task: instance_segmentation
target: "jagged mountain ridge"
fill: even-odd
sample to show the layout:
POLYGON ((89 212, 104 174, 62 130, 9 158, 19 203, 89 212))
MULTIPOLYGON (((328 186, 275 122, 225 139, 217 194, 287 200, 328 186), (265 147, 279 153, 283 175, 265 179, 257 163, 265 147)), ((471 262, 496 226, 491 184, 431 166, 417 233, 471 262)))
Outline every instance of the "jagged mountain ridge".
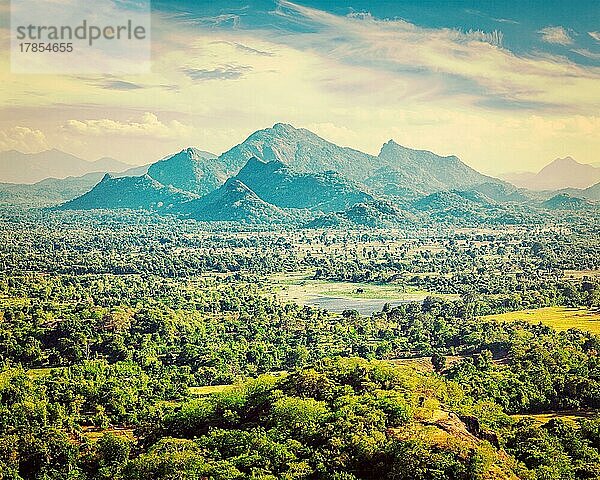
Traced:
POLYGON ((482 174, 467 165, 455 156, 439 156, 429 151, 411 149, 400 145, 391 140, 383 145, 377 158, 379 167, 374 174, 365 179, 365 184, 375 189, 386 189, 393 195, 393 188, 410 189, 422 194, 432 193, 436 191, 454 189, 462 189, 483 183, 503 183, 497 179, 482 174))
POLYGON ((249 136, 245 141, 219 156, 220 161, 232 169, 237 168, 241 158, 248 160, 255 157, 265 162, 279 161, 301 173, 320 173, 333 170, 347 179, 365 184, 387 195, 402 195, 418 189, 416 193, 431 193, 437 190, 459 188, 490 182, 495 183, 504 183, 499 180, 479 173, 454 156, 444 157, 425 150, 417 150, 403 147, 391 140, 383 146, 378 156, 371 155, 346 147, 341 147, 332 143, 305 129, 299 129, 287 124, 278 123, 271 128, 260 130, 249 136))
POLYGON ((298 129, 288 124, 277 123, 273 127, 257 131, 252 134, 245 140, 220 156, 221 161, 232 169, 238 166, 242 158, 244 165, 250 158, 255 157, 265 162, 279 161, 301 173, 316 173, 328 171, 335 171, 349 179, 357 181, 366 178, 366 173, 372 166, 373 156, 347 147, 341 147, 325 140, 307 129, 298 129))
POLYGON ((462 212, 466 218, 484 219, 486 210, 499 217, 503 216, 503 203, 529 204, 533 201, 526 193, 503 181, 481 174, 453 156, 443 157, 428 151, 407 148, 390 141, 383 145, 377 157, 328 142, 310 131, 276 123, 272 128, 257 131, 240 144, 218 156, 191 147, 151 165, 143 181, 132 180, 119 184, 119 188, 107 188, 106 178, 86 195, 65 204, 63 208, 142 208, 166 210, 209 221, 241 221, 256 222, 277 221, 304 218, 309 210, 321 221, 375 226, 401 223, 413 217, 407 211, 420 217, 459 218, 462 212), (127 200, 105 200, 107 195, 123 196, 127 200), (140 190, 141 199, 136 199, 136 189, 140 190), (386 202, 397 210, 385 209, 386 202), (332 215, 318 217, 319 212, 332 215))
POLYGON ((216 189, 226 181, 234 172, 227 169, 215 154, 190 147, 174 155, 153 163, 148 169, 148 174, 156 180, 165 185, 202 195, 216 189))

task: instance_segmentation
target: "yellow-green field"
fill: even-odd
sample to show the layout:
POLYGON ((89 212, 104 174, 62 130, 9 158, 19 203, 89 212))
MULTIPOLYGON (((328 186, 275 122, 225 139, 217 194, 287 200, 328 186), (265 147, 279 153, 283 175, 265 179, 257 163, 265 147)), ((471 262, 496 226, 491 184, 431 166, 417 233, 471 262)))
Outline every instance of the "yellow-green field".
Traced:
POLYGON ((213 386, 189 387, 188 389, 191 394, 199 396, 207 396, 216 393, 220 393, 234 385, 215 385, 213 386))
POLYGON ((92 441, 96 441, 104 435, 108 433, 133 441, 136 439, 134 433, 134 429, 130 428, 118 427, 113 427, 105 429, 94 427, 83 427, 81 435, 87 439, 92 441))
POLYGON ((573 411, 552 412, 529 415, 511 415, 516 420, 523 418, 532 418, 536 424, 544 424, 553 419, 559 418, 575 425, 577 424, 577 420, 586 418, 587 419, 594 419, 600 412, 593 410, 571 410, 573 411))
POLYGON ((545 308, 518 311, 495 315, 490 315, 482 318, 492 319, 500 321, 511 321, 524 320, 531 323, 542 323, 558 330, 562 331, 574 328, 600 335, 600 313, 584 308, 550 307, 545 308))

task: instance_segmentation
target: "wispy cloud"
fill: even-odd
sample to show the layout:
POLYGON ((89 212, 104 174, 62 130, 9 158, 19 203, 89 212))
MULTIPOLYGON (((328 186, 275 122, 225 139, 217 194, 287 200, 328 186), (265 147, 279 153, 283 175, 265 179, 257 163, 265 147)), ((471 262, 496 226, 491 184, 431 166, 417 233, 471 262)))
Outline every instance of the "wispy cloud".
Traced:
POLYGON ((100 86, 105 89, 126 91, 131 90, 135 90, 143 88, 143 86, 139 84, 127 81, 121 80, 104 80, 106 81, 97 82, 96 85, 100 86))
POLYGON ((541 36, 542 40, 548 43, 562 45, 569 45, 573 43, 573 40, 565 28, 561 26, 549 26, 537 31, 541 36))
POLYGON ((242 77, 243 75, 252 70, 252 67, 245 65, 226 65, 212 69, 198 68, 182 68, 181 71, 191 79, 197 81, 220 80, 236 80, 242 77))
POLYGON ((478 41, 485 42, 495 46, 502 46, 504 36, 503 32, 496 30, 489 32, 485 32, 481 30, 468 30, 464 35, 469 38, 473 40, 478 41))
POLYGON ((499 18, 490 16, 478 10, 470 9, 465 9, 464 12, 468 14, 480 17, 489 19, 499 23, 514 24, 519 24, 519 22, 515 20, 511 19, 503 18, 499 18))
MULTIPOLYGON (((303 23, 311 33, 295 36, 294 42, 296 47, 320 52, 331 60, 376 69, 410 80, 410 75, 416 75, 421 83, 426 82, 435 86, 431 93, 469 98, 484 105, 498 105, 502 98, 508 106, 548 109, 572 109, 589 108, 590 93, 600 78, 600 70, 591 68, 583 68, 561 57, 554 57, 538 53, 527 56, 518 56, 501 46, 503 37, 501 32, 462 31, 447 28, 437 29, 423 28, 401 19, 379 20, 367 14, 340 16, 295 4, 286 0, 282 0, 275 14, 303 23)), ((547 30, 546 35, 554 34, 554 41, 560 40, 555 30, 547 30)))
MULTIPOLYGON (((600 96, 598 89, 600 69, 584 57, 578 58, 570 49, 586 48, 594 53, 594 40, 566 31, 577 42, 562 50, 571 57, 534 51, 515 53, 509 49, 518 39, 502 39, 502 32, 492 29, 505 23, 491 24, 492 31, 462 31, 452 28, 426 28, 398 18, 380 19, 364 11, 338 15, 284 1, 272 12, 228 10, 235 13, 212 16, 205 2, 197 2, 196 11, 185 16, 157 11, 153 17, 153 72, 142 77, 81 78, 68 76, 26 78, 10 74, 8 54, 0 54, 0 96, 6 100, 0 111, 0 130, 21 124, 44 133, 48 143, 84 157, 107 155, 144 163, 191 144, 216 153, 224 151, 257 129, 282 121, 310 128, 338 143, 375 153, 389 137, 410 147, 430 149, 443 154, 457 154, 475 167, 488 171, 524 168, 534 170, 549 159, 568 155, 589 162, 600 149, 600 96)), ((539 48, 557 52, 551 44, 539 48)))
POLYGON ((201 17, 198 19, 198 23, 209 26, 218 27, 229 26, 235 28, 239 26, 241 18, 240 15, 234 14, 223 14, 214 16, 206 17, 201 17))
POLYGON ((600 53, 596 53, 591 51, 588 49, 581 48, 579 49, 572 49, 573 52, 590 59, 593 60, 600 60, 600 53))
POLYGON ((596 31, 591 31, 593 32, 588 32, 588 35, 592 37, 595 40, 599 42, 600 42, 600 32, 596 31))
POLYGON ((233 46, 233 47, 242 52, 256 55, 265 56, 274 56, 274 53, 257 49, 237 42, 223 41, 216 41, 211 44, 221 44, 233 46))

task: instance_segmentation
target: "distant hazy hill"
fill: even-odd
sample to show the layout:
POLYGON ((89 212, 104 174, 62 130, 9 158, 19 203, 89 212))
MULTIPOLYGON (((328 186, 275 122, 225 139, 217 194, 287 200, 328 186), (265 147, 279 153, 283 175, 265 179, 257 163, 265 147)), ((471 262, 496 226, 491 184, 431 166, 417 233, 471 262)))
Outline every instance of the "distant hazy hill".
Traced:
POLYGON ((26 154, 15 150, 0 152, 0 181, 7 183, 33 184, 47 178, 65 178, 71 176, 80 176, 94 172, 121 172, 133 166, 114 159, 105 157, 93 162, 89 162, 70 154, 53 149, 33 154, 26 154))
POLYGON ((228 170, 214 154, 193 148, 188 148, 172 156, 152 164, 148 169, 148 173, 151 177, 165 185, 170 185, 176 188, 200 194, 205 194, 217 188, 225 182, 228 177, 237 172, 228 170))
POLYGON ((307 208, 327 212, 344 209, 357 203, 370 201, 374 198, 367 193, 363 192, 357 184, 344 178, 336 172, 314 173, 297 173, 277 159, 266 163, 253 156, 235 177, 253 190, 260 198, 279 207, 290 208, 307 208))
POLYGON ((94 187, 103 177, 104 173, 91 173, 78 177, 68 177, 64 179, 49 178, 33 184, 16 184, 4 183, 0 184, 0 204, 40 207, 55 205, 62 203, 84 194, 94 187))
POLYGON ((417 224, 419 220, 415 215, 397 208, 391 203, 384 200, 376 200, 366 203, 359 203, 352 206, 343 211, 329 213, 320 215, 305 224, 305 228, 357 227, 355 226, 363 226, 371 228, 381 228, 396 227, 409 224, 417 224))
POLYGON ((467 211, 476 206, 490 206, 493 202, 482 194, 478 192, 442 191, 431 194, 416 201, 413 205, 415 209, 419 211, 438 210, 459 210, 467 211))
POLYGON ((537 173, 526 172, 522 173, 514 173, 502 174, 502 178, 519 187, 526 188, 532 190, 558 190, 568 188, 586 188, 596 183, 600 182, 600 168, 587 164, 580 163, 570 157, 556 159, 537 173))
POLYGON ((371 201, 373 202, 355 204, 339 214, 343 218, 357 225, 365 226, 373 228, 381 228, 400 225, 398 224, 410 223, 414 224, 417 220, 415 216, 405 211, 399 209, 389 202, 383 201, 371 201))
POLYGON ((600 183, 598 183, 594 185, 590 187, 589 187, 583 191, 583 194, 585 198, 593 200, 600 200, 600 183))
POLYGON ((411 211, 422 214, 422 218, 440 221, 449 221, 453 223, 468 224, 488 223, 507 224, 519 223, 522 219, 522 214, 508 208, 504 205, 493 200, 486 195, 474 190, 460 191, 455 190, 436 192, 414 202, 411 207, 411 211))
MULTIPOLYGON (((104 177, 105 173, 95 172, 79 176, 60 179, 54 178, 48 178, 33 184, 22 184, 0 183, 0 204, 9 205, 18 205, 32 207, 47 207, 61 204, 84 194, 89 191, 104 177)), ((134 167, 119 173, 113 173, 113 177, 132 176, 139 176, 147 173, 148 165, 134 167)))
POLYGON ((175 205, 198 197, 192 193, 182 191, 170 186, 166 186, 146 175, 135 177, 116 177, 106 174, 98 184, 90 191, 64 204, 59 208, 67 210, 108 209, 117 209, 121 208, 154 210, 170 208, 175 205))
POLYGON ((265 223, 282 221, 289 216, 283 210, 262 200, 248 187, 237 179, 231 178, 222 186, 207 195, 180 206, 180 211, 195 219, 202 221, 232 221, 252 223, 265 223))
POLYGON ((488 182, 474 185, 469 189, 472 191, 478 192, 484 195, 488 198, 496 202, 503 203, 509 202, 520 203, 528 202, 532 199, 522 191, 518 189, 514 186, 507 183, 501 183, 488 182))
POLYGON ((594 205, 591 201, 577 197, 574 197, 566 193, 562 193, 552 197, 544 202, 543 203, 544 208, 552 210, 582 210, 594 208, 594 205))
POLYGON ((391 140, 382 147, 375 164, 379 167, 365 180, 366 184, 377 190, 382 189, 387 190, 388 194, 401 195, 404 190, 411 189, 420 193, 431 193, 437 191, 457 188, 462 189, 484 183, 502 183, 498 180, 482 174, 465 164, 457 156, 440 156, 426 150, 416 150, 404 147, 391 140))

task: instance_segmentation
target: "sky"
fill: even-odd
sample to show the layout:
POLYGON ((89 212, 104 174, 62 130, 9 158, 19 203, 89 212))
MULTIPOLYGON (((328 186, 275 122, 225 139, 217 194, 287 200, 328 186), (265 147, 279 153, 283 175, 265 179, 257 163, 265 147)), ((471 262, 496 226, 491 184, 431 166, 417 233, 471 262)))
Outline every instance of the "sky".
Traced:
POLYGON ((599 163, 600 141, 600 3, 596 0, 570 2, 550 0, 467 1, 463 0, 328 1, 316 0, 153 1, 152 6, 152 72, 141 75, 27 75, 10 73, 8 2, 0 2, 0 150, 16 149, 27 153, 56 148, 90 160, 108 156, 133 164, 147 164, 190 145, 219 154, 244 140, 253 131, 282 122, 306 128, 335 143, 375 154, 389 138, 405 146, 458 156, 475 169, 491 174, 513 171, 537 171, 555 158, 570 156, 583 163, 599 163))

